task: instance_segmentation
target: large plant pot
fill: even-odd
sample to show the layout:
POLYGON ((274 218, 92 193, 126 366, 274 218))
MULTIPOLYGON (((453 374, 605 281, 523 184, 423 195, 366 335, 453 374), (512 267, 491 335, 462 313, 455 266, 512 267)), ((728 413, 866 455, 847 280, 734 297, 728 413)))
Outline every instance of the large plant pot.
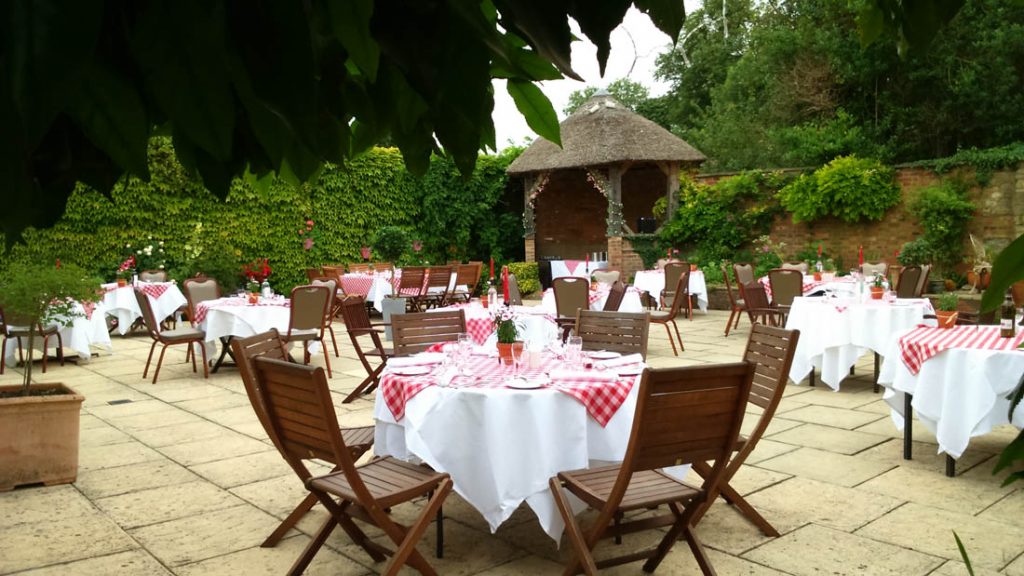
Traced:
MULTIPOLYGON (((0 491, 7 491, 21 485, 34 484, 54 485, 74 482, 77 477, 79 441, 79 413, 84 397, 61 384, 38 384, 30 386, 30 390, 61 390, 60 394, 6 398, 0 398, 0 491)), ((17 392, 22 386, 0 386, 0 392, 17 392)))
POLYGON ((520 341, 510 343, 497 342, 497 347, 499 355, 499 359, 501 363, 508 365, 512 364, 513 358, 513 348, 523 349, 524 343, 520 341))

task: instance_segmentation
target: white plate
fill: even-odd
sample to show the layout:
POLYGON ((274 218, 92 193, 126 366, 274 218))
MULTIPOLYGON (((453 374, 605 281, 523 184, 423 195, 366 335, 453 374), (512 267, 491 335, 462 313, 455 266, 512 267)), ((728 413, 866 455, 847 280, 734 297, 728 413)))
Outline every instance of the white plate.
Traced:
POLYGON ((624 366, 615 368, 616 373, 621 376, 633 376, 638 375, 642 373, 645 367, 636 365, 634 366, 624 366))
POLYGON ((429 374, 432 370, 432 366, 420 365, 415 366, 395 367, 390 369, 390 372, 397 375, 407 376, 411 376, 429 374))
POLYGON ((548 382, 536 379, 532 380, 528 380, 521 378, 515 378, 506 382, 505 385, 510 388, 524 390, 530 390, 543 388, 548 382))
POLYGON ((617 358, 621 356, 621 353, 610 351, 591 351, 583 353, 588 357, 592 359, 599 360, 617 358))

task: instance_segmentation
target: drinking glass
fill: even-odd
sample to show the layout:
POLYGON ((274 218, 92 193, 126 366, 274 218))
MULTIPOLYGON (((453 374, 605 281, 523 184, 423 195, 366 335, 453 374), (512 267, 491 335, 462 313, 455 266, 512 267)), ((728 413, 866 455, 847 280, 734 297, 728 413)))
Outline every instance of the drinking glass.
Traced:
POLYGON ((473 341, 471 337, 468 333, 460 333, 458 336, 456 353, 458 358, 459 372, 462 375, 468 376, 469 372, 467 364, 472 353, 473 341))
POLYGON ((567 361, 574 369, 578 369, 580 367, 582 359, 582 347, 583 341, 582 337, 577 336, 573 336, 568 339, 567 350, 567 361))
POLYGON ((513 377, 517 377, 521 374, 522 363, 526 356, 527 348, 525 342, 521 345, 513 345, 512 350, 513 372, 513 377))

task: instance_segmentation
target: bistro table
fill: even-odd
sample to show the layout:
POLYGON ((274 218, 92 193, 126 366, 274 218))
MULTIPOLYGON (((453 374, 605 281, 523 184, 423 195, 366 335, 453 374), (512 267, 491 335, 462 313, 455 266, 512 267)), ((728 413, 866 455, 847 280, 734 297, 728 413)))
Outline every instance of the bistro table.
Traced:
POLYGON ((107 314, 117 319, 117 327, 119 334, 124 335, 128 333, 136 321, 141 318, 142 314, 134 294, 136 288, 148 296, 157 322, 162 322, 188 303, 187 300, 175 282, 139 282, 135 285, 119 286, 115 283, 102 284, 104 292, 103 301, 107 314))
POLYGON ((870 350, 884 356, 891 335, 925 322, 924 316, 934 312, 929 299, 898 299, 890 303, 883 300, 867 300, 863 302, 853 298, 797 297, 792 304, 785 327, 789 330, 798 329, 801 333, 789 374, 791 381, 799 382, 816 368, 820 370, 821 380, 835 390, 859 358, 870 350))
POLYGON ((556 278, 574 276, 585 277, 589 278, 590 273, 599 270, 603 270, 608 268, 608 262, 591 260, 589 263, 585 260, 550 260, 552 280, 556 278))
MULTIPOLYGON (((820 295, 832 292, 845 297, 859 297, 858 291, 859 287, 853 275, 838 277, 831 273, 823 273, 820 281, 812 275, 804 275, 802 285, 802 296, 809 296, 820 295)), ((772 295, 770 280, 768 276, 763 276, 757 280, 764 288, 766 294, 770 300, 772 295)), ((868 287, 869 283, 865 283, 864 291, 869 291, 868 287)))
MULTIPOLYGON (((346 294, 356 294, 364 296, 366 301, 372 303, 377 312, 383 312, 384 299, 393 295, 399 288, 401 277, 401 268, 393 271, 376 272, 371 274, 363 273, 349 273, 341 276, 341 284, 346 294)), ((469 290, 464 286, 456 286, 456 274, 454 268, 449 283, 449 291, 458 289, 469 290)), ((437 292, 441 289, 432 288, 430 292, 437 292)), ((425 274, 424 279, 424 287, 428 279, 425 274)))
MULTIPOLYGON (((664 275, 664 270, 645 270, 636 272, 632 286, 639 290, 648 292, 656 301, 660 301, 661 294, 664 289, 665 280, 664 275)), ((690 294, 697 297, 698 309, 706 313, 708 305, 708 298, 706 282, 703 272, 699 270, 693 271, 691 269, 688 284, 690 294)))
MULTIPOLYGON (((269 298, 260 297, 256 304, 250 304, 247 296, 239 297, 233 296, 200 302, 196 306, 195 324, 206 333, 207 352, 211 356, 216 353, 216 345, 219 340, 222 345, 222 351, 214 367, 214 372, 221 366, 226 356, 231 356, 229 344, 231 338, 251 336, 275 328, 282 334, 287 332, 290 320, 291 299, 281 296, 269 298)), ((310 354, 319 352, 319 342, 310 343, 310 354)), ((312 333, 316 330, 307 330, 294 333, 312 333)))
POLYGON ((1011 422, 1007 396, 1016 386, 1024 372, 1024 351, 1017 348, 1024 342, 1024 331, 1013 338, 1000 338, 998 326, 959 326, 949 329, 920 327, 900 332, 889 339, 886 358, 878 381, 887 387, 883 398, 889 403, 894 424, 904 432, 904 459, 911 459, 912 420, 906 418, 913 409, 922 424, 936 436, 939 452, 947 454, 946 475, 953 476, 955 461, 962 455, 972 437, 988 433, 996 426, 1011 423, 1018 428, 1024 428, 1024 405, 1018 406, 1011 422))
MULTIPOLYGON (((618 311, 623 312, 643 312, 644 308, 640 299, 641 290, 628 286, 618 311)), ((590 290, 588 297, 590 310, 602 310, 610 292, 610 286, 605 284, 599 284, 597 289, 590 290)), ((557 308, 553 288, 549 288, 543 293, 540 307, 544 312, 553 316, 557 314, 557 308)))
MULTIPOLYGON (((76 303, 74 307, 77 314, 69 322, 67 318, 58 319, 50 325, 60 325, 61 340, 64 348, 73 350, 77 353, 80 363, 86 363, 90 360, 93 346, 100 347, 112 353, 112 345, 105 318, 107 311, 104 304, 101 300, 96 305, 76 303)), ((17 358, 18 344, 16 339, 12 338, 7 341, 6 349, 2 352, 6 355, 5 361, 8 366, 13 366, 17 358)), ((36 336, 34 340, 35 345, 41 349, 42 337, 36 336)), ((22 346, 27 345, 27 338, 23 338, 22 346)))
POLYGON ((548 480, 560 471, 583 468, 595 463, 622 461, 629 440, 642 361, 639 355, 617 359, 624 365, 600 370, 577 371, 559 370, 565 363, 551 355, 545 355, 538 368, 524 370, 522 385, 540 385, 535 389, 510 389, 512 368, 499 365, 496 356, 482 355, 495 349, 479 347, 468 360, 464 374, 451 378, 456 369, 440 367, 435 363, 445 355, 437 353, 390 360, 380 380, 374 410, 376 421, 375 454, 428 463, 434 470, 451 474, 455 491, 481 513, 493 532, 525 501, 534 510, 544 531, 557 541, 564 527, 548 487, 548 480), (426 375, 412 375, 409 369, 421 357, 426 375))

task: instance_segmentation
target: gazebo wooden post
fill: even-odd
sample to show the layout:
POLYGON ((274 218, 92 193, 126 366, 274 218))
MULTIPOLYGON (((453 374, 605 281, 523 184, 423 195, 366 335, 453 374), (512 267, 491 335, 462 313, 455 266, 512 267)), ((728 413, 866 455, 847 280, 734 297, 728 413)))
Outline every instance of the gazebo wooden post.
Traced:
POLYGON ((667 185, 666 190, 667 201, 665 217, 665 221, 671 220, 672 215, 676 212, 678 205, 679 175, 679 162, 671 162, 669 163, 659 163, 666 176, 666 181, 667 185))
POLYGON ((535 215, 530 196, 540 177, 540 174, 532 174, 523 179, 524 191, 524 212, 523 217, 525 262, 531 262, 536 261, 536 240, 535 215))
POLYGON ((606 193, 608 203, 606 237, 606 242, 609 268, 615 270, 621 270, 623 264, 622 241, 623 229, 622 176, 629 166, 609 166, 608 173, 609 188, 606 193))

